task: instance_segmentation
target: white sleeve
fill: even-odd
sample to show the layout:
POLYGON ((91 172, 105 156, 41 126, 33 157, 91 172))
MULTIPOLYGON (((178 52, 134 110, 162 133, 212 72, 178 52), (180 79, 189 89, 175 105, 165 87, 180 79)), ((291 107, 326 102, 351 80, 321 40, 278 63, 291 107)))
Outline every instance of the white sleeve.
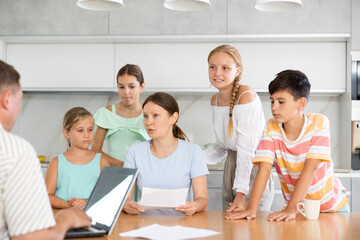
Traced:
POLYGON ((4 185, 4 202, 5 210, 4 212, 10 236, 16 236, 39 230, 42 230, 54 226, 55 222, 52 210, 50 204, 43 176, 41 171, 39 162, 34 151, 27 151, 16 158, 8 159, 14 162, 4 185))
POLYGON ((265 126, 265 120, 261 104, 253 108, 249 108, 242 110, 236 112, 237 116, 236 119, 238 119, 236 133, 234 129, 234 134, 237 134, 236 151, 237 151, 236 164, 235 177, 233 186, 233 190, 237 192, 241 192, 247 195, 249 191, 249 186, 251 171, 253 166, 252 161, 254 157, 255 153, 257 147, 262 134, 262 132, 265 126))
POLYGON ((212 145, 204 150, 203 149, 203 154, 208 165, 214 165, 220 162, 225 158, 226 158, 228 153, 227 149, 223 148, 217 143, 216 143, 212 145))

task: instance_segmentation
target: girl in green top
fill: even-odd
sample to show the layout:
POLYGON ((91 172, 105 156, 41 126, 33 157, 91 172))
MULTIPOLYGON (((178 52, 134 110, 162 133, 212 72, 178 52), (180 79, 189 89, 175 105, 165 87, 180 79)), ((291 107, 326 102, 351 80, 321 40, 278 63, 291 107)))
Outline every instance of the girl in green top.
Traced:
POLYGON ((143 123, 142 106, 139 100, 145 86, 143 75, 141 70, 137 65, 127 64, 118 71, 117 78, 117 82, 118 92, 122 100, 119 103, 100 108, 94 116, 97 128, 91 150, 102 154, 112 166, 122 166, 125 158, 125 154, 128 147, 137 142, 141 142, 149 139, 143 123), (102 151, 104 139, 108 140, 108 152, 107 154, 102 151))

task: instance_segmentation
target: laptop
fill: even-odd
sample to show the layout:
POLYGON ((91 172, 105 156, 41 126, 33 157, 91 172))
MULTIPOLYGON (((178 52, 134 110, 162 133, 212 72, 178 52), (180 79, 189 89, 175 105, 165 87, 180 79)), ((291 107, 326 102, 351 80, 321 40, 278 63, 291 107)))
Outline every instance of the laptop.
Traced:
POLYGON ((77 228, 71 229, 66 233, 65 238, 95 237, 97 236, 110 235, 117 221, 119 215, 130 191, 136 179, 138 173, 137 169, 133 169, 118 167, 113 167, 105 166, 102 171, 96 183, 84 208, 85 213, 92 218, 92 226, 89 228, 77 228))

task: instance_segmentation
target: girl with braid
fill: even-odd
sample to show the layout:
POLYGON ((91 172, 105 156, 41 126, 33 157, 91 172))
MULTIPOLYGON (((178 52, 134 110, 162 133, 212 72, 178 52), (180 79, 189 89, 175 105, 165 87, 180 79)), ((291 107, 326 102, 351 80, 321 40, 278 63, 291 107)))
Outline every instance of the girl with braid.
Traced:
MULTIPOLYGON (((217 142, 211 147, 210 151, 223 152, 227 153, 224 169, 222 191, 222 197, 223 209, 229 212, 236 211, 240 211, 246 209, 247 203, 258 168, 257 166, 252 164, 253 157, 265 125, 265 120, 262 105, 259 96, 248 86, 240 84, 241 76, 243 71, 242 66, 241 57, 238 51, 235 47, 228 45, 221 45, 212 50, 208 56, 209 72, 209 79, 212 85, 220 91, 211 97, 211 104, 213 112, 213 124, 217 142)), ((274 183, 271 175, 268 182, 258 208, 259 211, 269 211, 271 206, 274 194, 274 183)))

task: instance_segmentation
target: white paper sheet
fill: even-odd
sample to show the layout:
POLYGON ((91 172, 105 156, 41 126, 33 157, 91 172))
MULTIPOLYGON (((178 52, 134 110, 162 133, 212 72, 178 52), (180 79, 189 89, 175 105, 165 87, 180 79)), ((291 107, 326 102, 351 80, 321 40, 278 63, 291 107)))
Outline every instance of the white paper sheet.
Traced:
POLYGON ((220 234, 220 232, 204 229, 193 228, 180 226, 179 225, 175 226, 164 226, 156 224, 152 224, 152 225, 134 230, 118 234, 123 237, 134 237, 152 239, 164 240, 181 239, 187 239, 207 237, 215 235, 220 234))
POLYGON ((139 203, 140 207, 144 209, 161 209, 176 208, 177 206, 185 204, 188 192, 188 188, 170 189, 166 189, 150 188, 144 187, 142 190, 141 200, 139 203))

